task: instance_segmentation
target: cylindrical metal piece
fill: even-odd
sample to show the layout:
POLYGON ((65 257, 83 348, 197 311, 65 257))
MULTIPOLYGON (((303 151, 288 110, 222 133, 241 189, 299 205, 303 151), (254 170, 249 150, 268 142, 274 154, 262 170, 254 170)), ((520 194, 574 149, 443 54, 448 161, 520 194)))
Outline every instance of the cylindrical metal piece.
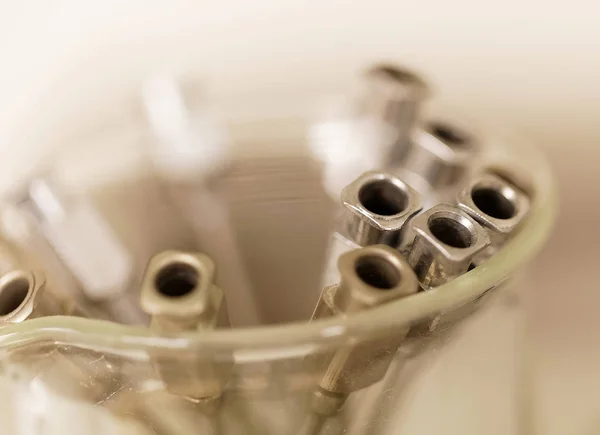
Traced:
MULTIPOLYGON (((344 315, 369 309, 416 293, 418 289, 418 281, 411 268, 397 251, 384 245, 377 245, 351 251, 342 255, 339 260, 341 280, 339 284, 324 289, 312 319, 339 315, 344 315)), ((394 330, 393 335, 371 339, 364 343, 346 347, 322 358, 319 363, 324 372, 318 385, 319 389, 332 394, 347 394, 366 387, 378 381, 384 376, 396 350, 404 339, 406 332, 394 330)), ((336 402, 340 401, 336 395, 336 402)))
POLYGON ((428 184, 434 191, 443 191, 456 186, 467 177, 481 148, 480 139, 472 132, 461 126, 457 122, 440 119, 431 119, 426 121, 415 131, 406 151, 400 160, 400 167, 408 176, 417 177, 428 184))
POLYGON ((13 323, 18 323, 32 318, 53 315, 66 315, 85 316, 84 312, 70 299, 63 299, 45 289, 45 279, 42 273, 23 270, 14 270, 3 275, 0 279, 0 324, 13 323))
POLYGON ((441 204, 426 211, 412 220, 411 227, 415 237, 408 251, 407 260, 415 272, 422 286, 426 289, 439 286, 459 276, 467 271, 474 257, 485 249, 489 244, 489 238, 485 230, 473 219, 462 210, 454 206, 441 204))
POLYGON ((363 113, 373 115, 395 127, 402 132, 409 132, 416 122, 421 105, 430 93, 429 87, 419 75, 405 68, 390 64, 381 64, 368 69, 364 75, 360 105, 363 113))
POLYGON ((211 258, 204 254, 175 251, 166 251, 152 257, 146 270, 142 286, 141 299, 141 305, 145 312, 151 316, 151 328, 164 332, 172 332, 191 331, 201 329, 209 329, 229 325, 224 295, 221 289, 214 285, 215 265, 211 258))
POLYGON ((469 183, 459 194, 457 198, 457 205, 487 230, 492 246, 496 247, 502 245, 523 220, 529 211, 530 202, 528 197, 515 186, 497 176, 487 173, 473 178, 469 183))
MULTIPOLYGON (((166 251, 154 256, 149 262, 142 285, 141 304, 145 312, 151 316, 151 328, 163 332, 199 331, 229 325, 224 295, 221 289, 214 285, 215 265, 208 255, 176 251, 166 251)), ((225 363, 218 366, 201 360, 192 351, 182 355, 172 356, 165 354, 154 354, 154 359, 161 376, 166 384, 169 392, 197 401, 212 402, 215 396, 220 396, 229 371, 229 365, 225 363)))
POLYGON ((407 220, 421 209, 421 202, 419 193, 398 178, 388 173, 375 171, 367 171, 342 190, 341 200, 345 209, 342 234, 361 246, 377 244, 384 244, 392 246, 398 245, 402 229, 407 220))

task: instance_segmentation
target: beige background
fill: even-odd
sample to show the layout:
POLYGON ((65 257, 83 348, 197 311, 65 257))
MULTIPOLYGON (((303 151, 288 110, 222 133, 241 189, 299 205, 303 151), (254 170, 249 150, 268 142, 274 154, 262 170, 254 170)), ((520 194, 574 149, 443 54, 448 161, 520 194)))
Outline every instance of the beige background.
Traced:
POLYGON ((104 1, 5 2, 0 7, 0 145, 12 164, 0 173, 0 183, 6 184, 53 147, 131 117, 136 108, 122 97, 148 71, 166 63, 175 69, 185 61, 203 69, 213 97, 226 101, 255 96, 289 94, 291 88, 297 100, 345 85, 367 63, 383 59, 395 60, 425 73, 439 91, 441 98, 485 119, 507 125, 546 149, 560 182, 561 215, 549 245, 534 266, 538 283, 531 312, 533 334, 538 365, 536 417, 540 434, 600 434, 600 322, 596 313, 600 297, 596 274, 600 234, 595 225, 600 213, 597 202, 600 131, 597 124, 600 105, 600 28, 597 23, 598 7, 593 1, 550 2, 508 0, 492 3, 472 0, 400 2, 378 0, 366 2, 320 1, 222 1, 217 4, 176 1, 164 2, 135 0, 126 2, 104 1))

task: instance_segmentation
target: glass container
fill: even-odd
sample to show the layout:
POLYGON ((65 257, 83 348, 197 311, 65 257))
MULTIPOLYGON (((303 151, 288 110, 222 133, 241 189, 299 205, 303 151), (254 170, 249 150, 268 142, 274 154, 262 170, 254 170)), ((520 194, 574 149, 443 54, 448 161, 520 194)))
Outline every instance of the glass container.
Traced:
MULTIPOLYGON (((77 143, 49 154, 44 166, 57 174, 62 189, 90 200, 112 228, 133 259, 128 287, 137 289, 149 256, 165 249, 199 250, 212 256, 219 268, 217 284, 225 289, 233 328, 194 333, 160 334, 138 323, 118 324, 104 320, 58 316, 38 318, 1 328, 0 345, 2 432, 18 435, 93 434, 262 434, 318 435, 323 434, 510 434, 525 430, 530 399, 523 299, 534 282, 526 281, 526 267, 545 243, 553 221, 555 202, 553 178, 542 155, 534 147, 487 128, 486 162, 492 167, 517 167, 526 177, 517 181, 532 197, 530 214, 516 235, 491 259, 457 279, 434 289, 351 316, 308 321, 318 295, 336 205, 322 188, 320 168, 306 146, 309 113, 277 103, 243 112, 217 106, 218 115, 229 131, 231 160, 219 175, 210 174, 205 188, 198 189, 180 180, 166 182, 154 164, 148 143, 156 140, 139 112, 119 125, 78 136, 77 143), (322 413, 315 390, 321 375, 318 358, 383 339, 441 313, 449 320, 431 335, 403 341, 383 380, 351 394, 338 412, 322 413), (195 401, 170 392, 156 365, 176 376, 195 376, 210 383, 216 379, 223 385, 223 394, 210 400, 195 401)), ((80 283, 48 267, 49 283, 67 291, 80 283)))

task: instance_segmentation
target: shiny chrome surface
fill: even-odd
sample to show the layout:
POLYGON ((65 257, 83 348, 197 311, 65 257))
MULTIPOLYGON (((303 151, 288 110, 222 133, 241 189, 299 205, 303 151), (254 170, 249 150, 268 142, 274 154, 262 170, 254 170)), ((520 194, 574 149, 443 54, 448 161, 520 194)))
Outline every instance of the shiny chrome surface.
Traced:
POLYGON ((526 216, 530 206, 530 201, 526 194, 510 183, 495 175, 486 173, 472 179, 459 194, 457 198, 457 205, 465 211, 474 219, 487 230, 490 238, 491 244, 496 247, 502 244, 519 225, 526 216))
POLYGON ((434 207, 417 216, 411 223, 411 229, 416 234, 407 254, 407 260, 415 272, 422 286, 426 289, 439 286, 461 275, 467 271, 474 257, 485 249, 489 244, 489 237, 483 228, 473 219, 462 210, 454 206, 442 204, 434 207))
POLYGON ((346 212, 344 214, 341 233, 359 245, 364 246, 376 244, 383 244, 394 246, 399 244, 402 229, 408 220, 421 209, 421 199, 418 192, 398 178, 385 172, 369 171, 359 177, 342 191, 341 200, 346 212))

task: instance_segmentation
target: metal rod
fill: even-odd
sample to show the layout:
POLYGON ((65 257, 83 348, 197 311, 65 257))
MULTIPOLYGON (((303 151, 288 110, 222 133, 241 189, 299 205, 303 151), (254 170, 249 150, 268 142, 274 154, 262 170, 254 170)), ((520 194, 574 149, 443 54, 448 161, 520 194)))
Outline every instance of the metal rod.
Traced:
MULTIPOLYGON (((335 316, 346 316, 406 297, 419 291, 417 277, 399 252, 385 245, 375 245, 350 251, 340 256, 338 263, 341 278, 339 284, 324 288, 312 319, 335 316)), ((394 330, 387 336, 371 338, 364 342, 341 348, 331 354, 323 355, 310 360, 320 371, 320 378, 311 399, 309 416, 302 424, 302 430, 312 430, 312 432, 303 432, 303 435, 318 435, 325 422, 321 421, 335 415, 343 405, 349 394, 367 387, 382 379, 393 359, 396 351, 408 332, 408 327, 400 331, 394 330)))

